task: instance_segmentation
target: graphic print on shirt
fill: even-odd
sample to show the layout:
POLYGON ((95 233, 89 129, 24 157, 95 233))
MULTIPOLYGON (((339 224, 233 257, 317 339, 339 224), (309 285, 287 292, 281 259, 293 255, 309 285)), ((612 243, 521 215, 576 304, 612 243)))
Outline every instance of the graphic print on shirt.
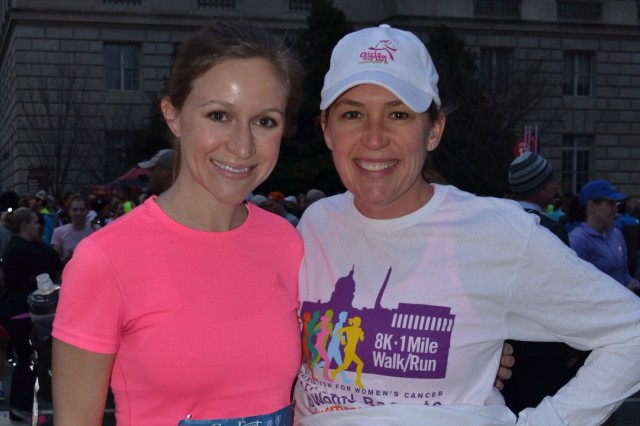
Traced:
MULTIPOLYGON (((357 284, 354 278, 355 266, 347 276, 338 279, 329 301, 302 302, 301 317, 303 321, 303 364, 308 375, 300 377, 312 400, 314 397, 314 387, 318 393, 316 395, 317 400, 311 404, 319 406, 327 403, 336 404, 330 409, 339 409, 338 406, 354 401, 361 395, 371 394, 371 385, 367 385, 366 374, 421 379, 440 379, 446 376, 451 336, 456 315, 451 314, 451 308, 431 305, 399 303, 397 308, 385 308, 380 305, 384 292, 392 275, 390 267, 372 308, 354 309, 352 304, 357 284), (344 371, 356 372, 352 384, 344 371), (331 395, 336 388, 342 391, 331 395), (354 391, 350 397, 345 391, 354 391)), ((405 395, 400 396, 401 390, 372 390, 375 394, 385 393, 392 398, 400 396, 400 400, 412 398, 405 395)), ((374 399, 360 396, 361 401, 374 403, 374 399)))

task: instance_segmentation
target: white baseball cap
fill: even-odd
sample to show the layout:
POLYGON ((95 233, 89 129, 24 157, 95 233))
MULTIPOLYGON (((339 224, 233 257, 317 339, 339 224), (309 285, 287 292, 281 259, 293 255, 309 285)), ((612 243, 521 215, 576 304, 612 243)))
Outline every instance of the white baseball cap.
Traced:
POLYGON ((322 91, 320 109, 324 111, 343 93, 353 87, 364 84, 372 84, 382 86, 393 93, 412 110, 419 113, 425 112, 434 101, 437 106, 441 105, 437 84, 439 77, 432 60, 423 42, 411 32, 393 28, 386 24, 377 27, 364 29, 348 34, 338 42, 332 53, 329 70, 326 74, 322 91))

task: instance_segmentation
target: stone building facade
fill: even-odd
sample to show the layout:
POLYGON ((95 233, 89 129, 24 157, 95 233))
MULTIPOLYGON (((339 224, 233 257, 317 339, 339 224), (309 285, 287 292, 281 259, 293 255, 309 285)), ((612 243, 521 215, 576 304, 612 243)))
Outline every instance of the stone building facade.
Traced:
MULTIPOLYGON (((153 98, 162 90, 176 47, 189 33, 215 19, 246 19, 281 36, 290 35, 305 26, 311 0, 0 0, 1 33, 0 56, 0 186, 11 187, 21 194, 43 187, 59 190, 84 190, 119 171, 122 147, 133 130, 144 128, 148 123, 153 98), (57 181, 61 172, 67 173, 66 186, 57 181)), ((594 178, 610 179, 625 193, 640 195, 640 24, 637 0, 334 0, 357 28, 384 23, 413 31, 426 40, 428 30, 443 24, 453 29, 478 55, 478 68, 484 81, 498 90, 523 63, 541 63, 536 75, 544 84, 543 96, 516 130, 521 135, 527 128, 536 129, 539 151, 553 162, 566 191, 577 191, 585 181, 594 178)))

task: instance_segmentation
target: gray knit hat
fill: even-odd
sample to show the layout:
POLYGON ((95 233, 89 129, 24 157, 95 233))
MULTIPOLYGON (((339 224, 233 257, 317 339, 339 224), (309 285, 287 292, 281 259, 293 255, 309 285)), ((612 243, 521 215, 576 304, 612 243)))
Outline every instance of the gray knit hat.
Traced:
POLYGON ((526 152, 511 162, 508 174, 508 179, 515 196, 522 197, 527 197, 536 193, 553 177, 554 171, 549 162, 541 156, 532 152, 526 152))

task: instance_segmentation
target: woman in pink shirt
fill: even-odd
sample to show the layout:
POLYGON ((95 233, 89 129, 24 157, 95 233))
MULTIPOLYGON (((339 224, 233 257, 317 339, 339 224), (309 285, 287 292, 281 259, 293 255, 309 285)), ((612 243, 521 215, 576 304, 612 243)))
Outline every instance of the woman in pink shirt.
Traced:
POLYGON ((101 425, 108 387, 114 392, 117 425, 190 425, 207 418, 209 424, 230 421, 290 422, 290 390, 300 363, 297 280, 303 245, 295 229, 284 219, 245 202, 247 195, 268 177, 275 166, 282 136, 300 96, 302 68, 285 46, 260 29, 243 23, 218 23, 195 34, 182 45, 167 92, 160 105, 169 128, 177 139, 177 177, 172 187, 160 196, 151 198, 118 221, 90 235, 79 244, 65 271, 53 334, 53 382, 55 423, 62 425, 101 425))

